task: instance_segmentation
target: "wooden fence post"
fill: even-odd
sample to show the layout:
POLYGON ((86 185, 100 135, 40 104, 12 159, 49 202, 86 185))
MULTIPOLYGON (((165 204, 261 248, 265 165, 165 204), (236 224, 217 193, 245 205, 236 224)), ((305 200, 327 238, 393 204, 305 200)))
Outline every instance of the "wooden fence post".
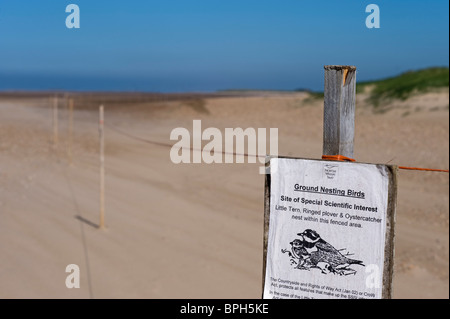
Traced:
POLYGON ((340 155, 353 158, 354 154, 355 103, 356 85, 356 67, 352 66, 343 66, 329 65, 324 67, 325 71, 324 103, 323 140, 323 155, 340 155))
POLYGON ((57 148, 58 142, 58 98, 56 95, 53 100, 53 147, 56 148, 57 148))
MULTIPOLYGON (((305 285, 314 279, 312 273, 303 275, 298 271, 305 260, 298 252, 304 250, 304 255, 312 262, 312 252, 308 258, 307 242, 320 236, 307 235, 316 231, 309 226, 314 226, 322 232, 340 236, 340 232, 351 232, 342 237, 346 239, 361 236, 360 240, 366 240, 366 247, 359 245, 360 252, 370 252, 372 260, 367 266, 373 266, 373 287, 369 287, 367 275, 365 279, 355 279, 360 291, 352 290, 353 297, 357 298, 354 291, 360 296, 366 296, 365 290, 374 288, 378 289, 372 298, 392 298, 396 197, 397 199, 397 167, 390 165, 359 163, 324 163, 320 160, 316 160, 278 156, 265 163, 268 169, 274 161, 277 168, 265 176, 263 270, 263 298, 297 298, 308 297, 327 298, 327 294, 317 291, 293 292, 280 289, 275 282, 292 282, 306 279, 305 285), (341 221, 315 218, 304 215, 304 206, 297 192, 302 192, 302 197, 312 199, 322 205, 322 199, 328 196, 346 196, 348 201, 358 201, 352 204, 337 201, 336 209, 330 208, 341 221), (345 211, 355 215, 356 220, 367 220, 367 215, 359 215, 360 211, 368 211, 357 207, 368 207, 359 204, 365 201, 369 205, 376 204, 371 209, 379 225, 373 223, 360 232, 353 227, 334 229, 351 224, 342 217, 345 211), (288 253, 291 258, 290 267, 288 258, 283 261, 279 260, 281 253, 288 253), (301 237, 294 247, 292 239, 295 233, 301 237), (361 196, 354 196, 347 190, 358 189, 361 196), (323 183, 325 190, 310 191, 323 183), (331 187, 336 187, 340 194, 328 192, 331 187), (304 187, 296 183, 300 180, 308 180, 304 187), (303 226, 306 230, 302 233, 296 233, 303 226), (339 179, 338 170, 344 170, 339 179), (293 266, 292 261, 297 265, 292 273, 293 266), (355 174, 355 179, 347 173, 355 174), (305 193, 316 193, 309 196, 305 193), (286 245, 284 249, 278 249, 286 245)), ((338 155, 353 158, 354 153, 356 82, 356 66, 324 66, 325 72, 323 140, 323 155, 338 155)), ((325 258, 329 266, 334 263, 338 254, 330 254, 323 249, 323 257, 316 259, 315 267, 325 258)), ((328 295, 333 298, 351 298, 343 293, 328 295)), ((316 281, 322 285, 327 281, 321 277, 316 281)), ((290 283, 285 288, 294 289, 290 283)), ((338 282, 331 280, 333 286, 338 282)), ((367 274, 369 268, 364 269, 367 274)))
POLYGON ((104 205, 105 189, 104 185, 105 183, 104 152, 104 109, 103 105, 100 105, 99 110, 99 129, 100 151, 100 222, 99 226, 101 229, 105 227, 104 222, 104 210, 105 212, 104 205))
POLYGON ((74 102, 73 98, 70 98, 69 101, 69 113, 68 138, 68 150, 69 164, 72 164, 72 146, 73 118, 73 114, 74 102))

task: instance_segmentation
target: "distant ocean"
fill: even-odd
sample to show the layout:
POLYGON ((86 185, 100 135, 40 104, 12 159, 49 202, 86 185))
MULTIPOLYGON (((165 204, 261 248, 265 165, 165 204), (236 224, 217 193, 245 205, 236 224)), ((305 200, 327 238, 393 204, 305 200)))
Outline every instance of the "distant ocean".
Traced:
POLYGON ((173 92, 177 91, 177 85, 181 90, 180 83, 175 86, 165 81, 160 81, 148 79, 144 79, 109 77, 75 76, 53 75, 17 74, 8 74, 0 73, 0 91, 40 91, 51 90, 74 91, 122 91, 167 92, 173 92))
MULTIPOLYGON (((9 74, 0 72, 0 91, 52 91, 56 90, 67 91, 112 91, 117 92, 121 91, 136 92, 159 92, 163 93, 180 92, 214 92, 219 90, 238 89, 261 90, 294 90, 302 85, 291 85, 297 81, 286 81, 286 79, 278 79, 274 78, 258 79, 254 81, 237 79, 222 79, 219 74, 214 80, 206 77, 196 76, 189 78, 176 77, 170 78, 118 77, 119 76, 74 76, 58 75, 36 74, 9 74)), ((323 85, 318 83, 317 88, 308 88, 321 90, 323 85)))

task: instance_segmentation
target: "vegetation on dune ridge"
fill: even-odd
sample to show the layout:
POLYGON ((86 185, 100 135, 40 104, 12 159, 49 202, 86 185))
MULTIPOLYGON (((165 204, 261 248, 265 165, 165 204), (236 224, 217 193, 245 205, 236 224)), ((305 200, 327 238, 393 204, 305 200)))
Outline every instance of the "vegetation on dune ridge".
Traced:
MULTIPOLYGON (((449 87, 449 67, 434 67, 413 71, 408 71, 397 76, 379 80, 371 81, 357 82, 356 87, 357 94, 365 92, 366 88, 369 88, 368 92, 369 96, 367 101, 376 107, 384 100, 396 99, 405 100, 413 94, 417 92, 422 93, 428 92, 440 88, 449 87)), ((314 92, 310 91, 311 98, 323 98, 323 92, 314 92)))
POLYGON ((449 86, 449 67, 435 67, 414 71, 409 71, 394 77, 375 81, 369 81, 357 83, 357 93, 363 92, 368 86, 372 87, 370 91, 368 101, 375 106, 378 106, 382 100, 396 99, 405 100, 415 92, 424 93, 432 90, 449 86))

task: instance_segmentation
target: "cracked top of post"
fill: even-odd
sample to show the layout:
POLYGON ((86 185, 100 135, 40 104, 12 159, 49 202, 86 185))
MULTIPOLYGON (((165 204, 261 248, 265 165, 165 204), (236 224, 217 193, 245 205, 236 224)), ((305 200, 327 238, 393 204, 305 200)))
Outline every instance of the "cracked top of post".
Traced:
POLYGON ((356 67, 354 66, 336 65, 325 65, 324 68, 326 70, 343 70, 347 69, 349 71, 355 71, 356 69, 356 67))

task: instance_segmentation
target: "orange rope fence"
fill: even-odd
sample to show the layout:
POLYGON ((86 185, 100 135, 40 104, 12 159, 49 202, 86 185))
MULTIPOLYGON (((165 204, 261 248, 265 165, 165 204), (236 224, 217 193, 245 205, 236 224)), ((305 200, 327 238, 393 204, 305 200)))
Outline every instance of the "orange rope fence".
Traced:
MULTIPOLYGON (((120 134, 139 141, 159 146, 166 147, 172 147, 173 145, 155 141, 149 140, 139 137, 133 135, 123 131, 119 129, 115 126, 106 124, 106 127, 110 128, 111 130, 115 131, 120 134)), ((322 155, 322 159, 326 160, 343 161, 355 162, 357 160, 341 155, 322 155)), ((398 166, 399 169, 410 170, 426 171, 441 172, 449 173, 449 170, 438 169, 420 168, 414 167, 398 166)), ((242 156, 249 157, 265 157, 260 155, 247 154, 247 153, 242 154, 222 152, 222 154, 229 154, 242 156)), ((197 150, 190 147, 185 148, 195 151, 203 151, 201 150, 197 150)))
MULTIPOLYGON (((342 161, 346 161, 355 162, 355 159, 350 158, 345 156, 339 155, 324 155, 323 154, 322 159, 329 160, 342 161)), ((410 170, 427 171, 440 172, 444 172, 449 173, 449 170, 438 169, 422 168, 414 167, 398 166, 399 169, 410 170)))

